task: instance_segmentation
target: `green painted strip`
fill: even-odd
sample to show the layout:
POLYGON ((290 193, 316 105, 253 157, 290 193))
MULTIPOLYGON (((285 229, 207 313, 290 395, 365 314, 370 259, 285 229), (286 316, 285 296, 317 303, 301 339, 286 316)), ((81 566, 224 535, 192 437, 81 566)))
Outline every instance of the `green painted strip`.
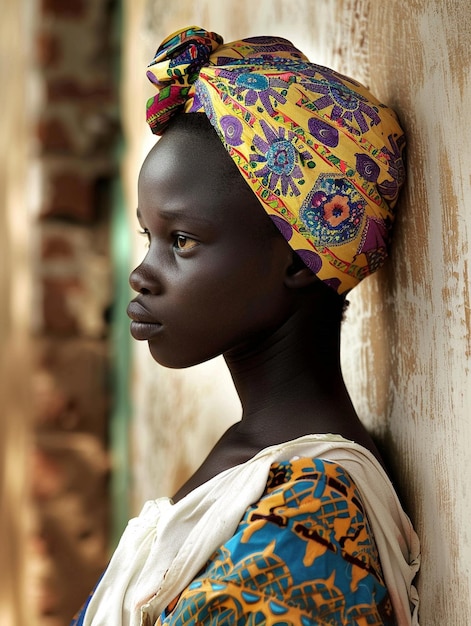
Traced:
POLYGON ((129 518, 130 476, 129 451, 129 428, 131 416, 130 382, 131 340, 129 330, 129 320, 126 314, 126 308, 131 296, 128 281, 130 261, 130 244, 129 229, 122 188, 119 182, 115 182, 111 229, 112 256, 114 271, 114 296, 111 331, 111 360, 112 394, 113 402, 110 419, 110 444, 113 466, 111 478, 111 521, 110 536, 111 546, 115 546, 129 518))
MULTIPOLYGON (((131 415, 130 379, 131 357, 131 339, 129 331, 129 320, 126 314, 126 308, 131 296, 131 290, 128 282, 131 254, 131 241, 124 194, 118 173, 113 183, 111 230, 111 252, 113 271, 113 303, 111 319, 111 382, 112 404, 109 427, 112 468, 110 487, 111 511, 109 543, 111 551, 115 548, 130 516, 130 499, 131 475, 129 445, 129 434, 131 415)), ((121 54, 123 38, 123 0, 113 0, 113 48, 115 52, 114 79, 118 95, 120 91, 119 86, 121 79, 121 54)), ((115 156, 118 172, 125 146, 122 135, 116 145, 115 156)))

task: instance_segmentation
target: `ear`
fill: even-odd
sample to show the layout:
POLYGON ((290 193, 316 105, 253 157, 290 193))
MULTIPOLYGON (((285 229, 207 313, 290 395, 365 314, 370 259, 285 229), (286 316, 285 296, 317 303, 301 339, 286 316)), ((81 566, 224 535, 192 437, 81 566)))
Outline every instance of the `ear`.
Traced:
POLYGON ((284 281, 287 288, 296 289, 308 287, 319 280, 313 272, 306 266, 298 255, 294 251, 292 254, 292 262, 287 268, 284 281))

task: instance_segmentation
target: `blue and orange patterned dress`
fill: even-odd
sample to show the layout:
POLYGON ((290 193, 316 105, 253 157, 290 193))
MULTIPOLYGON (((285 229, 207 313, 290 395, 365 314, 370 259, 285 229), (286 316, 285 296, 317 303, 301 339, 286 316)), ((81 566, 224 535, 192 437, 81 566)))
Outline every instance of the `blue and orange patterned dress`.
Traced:
POLYGON ((320 459, 299 458, 289 461, 275 463, 271 467, 265 491, 260 500, 247 510, 233 536, 218 549, 200 573, 157 620, 155 626, 212 626, 218 625, 303 626, 326 625, 391 626, 396 623, 388 592, 384 582, 378 553, 358 490, 346 471, 338 464, 320 459))

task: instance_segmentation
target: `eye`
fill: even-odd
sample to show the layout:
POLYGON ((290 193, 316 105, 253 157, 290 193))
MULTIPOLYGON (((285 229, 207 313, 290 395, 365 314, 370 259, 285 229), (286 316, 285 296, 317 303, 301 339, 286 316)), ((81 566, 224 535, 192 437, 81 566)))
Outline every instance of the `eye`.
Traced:
POLYGON ((198 245, 198 242, 191 238, 187 236, 183 235, 176 235, 174 241, 174 247, 177 251, 182 252, 186 252, 192 249, 198 245))
POLYGON ((147 240, 146 245, 148 248, 150 245, 150 232, 145 228, 142 229, 137 231, 139 235, 146 237, 147 240))

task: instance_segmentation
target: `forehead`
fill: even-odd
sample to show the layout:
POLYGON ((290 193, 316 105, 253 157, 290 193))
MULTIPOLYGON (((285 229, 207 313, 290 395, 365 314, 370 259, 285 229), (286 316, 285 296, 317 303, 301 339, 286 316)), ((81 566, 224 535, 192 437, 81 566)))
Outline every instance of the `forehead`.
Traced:
POLYGON ((180 184, 190 185, 196 187, 213 189, 218 181, 232 179, 230 184, 242 187, 245 183, 235 165, 208 121, 204 122, 198 119, 193 122, 190 115, 181 115, 168 129, 152 149, 144 162, 141 172, 139 182, 152 182, 156 180, 165 179, 179 180, 180 184))
POLYGON ((143 163, 139 177, 139 208, 141 212, 148 208, 171 210, 188 210, 216 220, 242 220, 271 227, 270 221, 255 195, 244 180, 217 135, 208 122, 194 125, 190 120, 184 119, 173 124, 156 143, 143 163))

